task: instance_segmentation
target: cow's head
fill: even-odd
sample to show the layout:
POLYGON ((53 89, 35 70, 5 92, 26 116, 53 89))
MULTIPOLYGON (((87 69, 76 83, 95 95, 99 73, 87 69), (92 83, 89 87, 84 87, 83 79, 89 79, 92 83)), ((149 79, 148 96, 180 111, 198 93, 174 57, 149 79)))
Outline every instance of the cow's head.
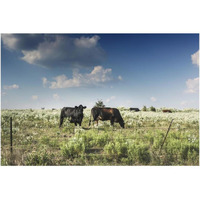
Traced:
POLYGON ((125 124, 123 120, 122 119, 119 123, 122 128, 125 128, 124 124, 125 126, 125 124))
POLYGON ((75 107, 79 112, 83 112, 83 108, 84 109, 88 107, 80 105, 77 107, 76 105, 75 107))

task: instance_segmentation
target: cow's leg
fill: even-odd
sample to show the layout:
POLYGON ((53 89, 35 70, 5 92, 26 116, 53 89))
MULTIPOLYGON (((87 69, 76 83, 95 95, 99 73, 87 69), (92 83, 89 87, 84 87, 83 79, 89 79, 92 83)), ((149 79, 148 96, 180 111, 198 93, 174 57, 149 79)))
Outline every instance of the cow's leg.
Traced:
POLYGON ((60 129, 63 123, 64 117, 60 117, 60 123, 59 127, 60 129))
POLYGON ((113 128, 114 131, 114 121, 113 117, 110 121, 111 125, 113 128))
POLYGON ((93 127, 94 125, 95 120, 97 124, 98 127, 98 119, 99 121, 98 116, 99 115, 95 115, 93 118, 93 127))
POLYGON ((82 116, 79 120, 79 126, 81 126, 83 118, 82 116))

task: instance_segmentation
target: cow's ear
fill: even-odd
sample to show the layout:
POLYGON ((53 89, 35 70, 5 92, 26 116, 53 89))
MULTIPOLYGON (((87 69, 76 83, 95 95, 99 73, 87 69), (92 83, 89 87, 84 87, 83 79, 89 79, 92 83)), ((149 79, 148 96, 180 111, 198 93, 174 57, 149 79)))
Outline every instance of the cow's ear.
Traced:
POLYGON ((83 109, 87 108, 88 107, 84 106, 83 109))

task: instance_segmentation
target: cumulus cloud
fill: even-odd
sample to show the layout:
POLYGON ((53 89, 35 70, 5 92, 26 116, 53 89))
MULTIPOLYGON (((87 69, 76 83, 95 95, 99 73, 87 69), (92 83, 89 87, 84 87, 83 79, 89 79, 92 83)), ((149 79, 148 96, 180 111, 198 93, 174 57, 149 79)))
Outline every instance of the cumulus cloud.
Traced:
POLYGON ((105 101, 108 103, 113 100, 116 99, 116 96, 112 96, 105 101))
POLYGON ((43 87, 47 87, 46 86, 48 82, 47 78, 45 77, 42 78, 43 86, 43 87))
POLYGON ((199 66, 199 49, 198 51, 191 55, 192 64, 194 64, 198 66, 199 66))
MULTIPOLYGON (((186 85, 187 89, 186 88, 185 93, 189 93, 193 94, 194 93, 198 93, 199 91, 199 77, 193 79, 189 79, 186 81, 186 85)), ((199 66, 199 49, 198 51, 191 55, 192 64, 194 64, 198 66, 199 66)), ((182 103, 183 105, 183 102, 182 103)))
POLYGON ((56 100, 60 100, 58 99, 60 98, 58 94, 53 94, 53 98, 56 100))
POLYGON ((152 97, 149 99, 153 102, 157 101, 158 100, 154 97, 152 97))
POLYGON ((199 77, 192 79, 188 79, 186 82, 187 89, 184 91, 187 93, 198 93, 199 89, 199 77))
POLYGON ((19 50, 24 55, 20 58, 30 64, 33 64, 49 68, 56 67, 77 67, 75 68, 84 67, 89 67, 97 65, 101 63, 105 59, 105 54, 104 50, 100 47, 99 43, 100 37, 96 35, 89 37, 85 37, 85 36, 78 38, 71 37, 67 35, 44 35, 40 34, 36 35, 22 34, 4 34, 2 37, 3 44, 8 48, 14 50, 19 50))
POLYGON ((32 97, 32 100, 37 100, 38 98, 38 96, 36 95, 32 95, 31 99, 32 97))
POLYGON ((105 69, 101 66, 95 66, 93 70, 89 73, 82 74, 80 73, 76 70, 73 72, 73 76, 70 80, 65 74, 52 78, 56 81, 49 82, 50 86, 49 88, 53 89, 62 88, 78 87, 87 86, 97 86, 101 85, 106 82, 113 80, 112 75, 112 69, 108 68, 105 69))
POLYGON ((19 87, 19 86, 15 84, 11 85, 5 85, 4 84, 3 89, 7 90, 16 89, 20 88, 19 87))
POLYGON ((74 42, 77 47, 84 48, 91 48, 96 46, 98 42, 98 41, 100 38, 100 37, 96 35, 92 37, 91 38, 87 37, 76 38, 74 41, 74 42))
POLYGON ((44 35, 40 34, 2 34, 2 39, 3 43, 8 49, 15 50, 27 50, 36 49, 40 43, 44 41, 44 35))

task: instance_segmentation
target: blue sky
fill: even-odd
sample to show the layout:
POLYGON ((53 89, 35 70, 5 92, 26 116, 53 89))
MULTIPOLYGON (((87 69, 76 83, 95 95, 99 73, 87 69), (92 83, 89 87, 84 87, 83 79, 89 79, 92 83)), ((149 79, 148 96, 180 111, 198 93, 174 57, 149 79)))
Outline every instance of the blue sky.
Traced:
POLYGON ((137 107, 141 108, 144 106, 183 108, 199 108, 199 82, 199 34, 50 34, 2 34, 1 39, 1 100, 3 109, 42 108, 61 108, 65 106, 73 106, 81 104, 91 108, 98 99, 102 99, 106 106, 117 107, 137 107))

